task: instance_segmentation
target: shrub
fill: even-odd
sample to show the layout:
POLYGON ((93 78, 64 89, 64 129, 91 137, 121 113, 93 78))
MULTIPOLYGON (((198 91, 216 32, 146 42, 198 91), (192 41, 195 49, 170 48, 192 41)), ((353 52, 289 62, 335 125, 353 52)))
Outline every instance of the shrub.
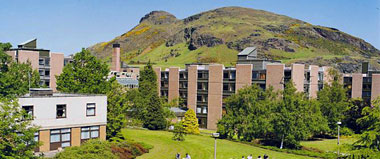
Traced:
POLYGON ((174 126, 173 134, 173 138, 172 139, 176 141, 183 141, 185 140, 184 136, 187 134, 185 134, 185 130, 181 122, 177 123, 174 126))

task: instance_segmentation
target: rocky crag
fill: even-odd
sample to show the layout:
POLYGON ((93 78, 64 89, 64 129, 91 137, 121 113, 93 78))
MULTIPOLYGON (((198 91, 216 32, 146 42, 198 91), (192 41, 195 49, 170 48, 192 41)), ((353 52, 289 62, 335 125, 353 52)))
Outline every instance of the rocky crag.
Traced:
POLYGON ((122 54, 122 61, 132 64, 141 64, 150 60, 158 65, 164 66, 184 66, 185 63, 202 62, 211 63, 222 63, 228 66, 233 64, 237 61, 236 54, 246 47, 254 46, 258 48, 260 57, 264 57, 282 61, 287 64, 295 62, 300 63, 322 65, 330 65, 335 67, 346 73, 359 71, 360 67, 360 63, 364 61, 369 61, 375 69, 379 66, 380 51, 368 43, 361 39, 340 31, 334 28, 313 25, 303 21, 265 11, 238 7, 225 7, 197 14, 184 19, 178 19, 172 14, 162 11, 154 11, 144 16, 136 27, 108 42, 102 42, 88 48, 98 57, 108 59, 111 55, 113 43, 120 43, 122 54))

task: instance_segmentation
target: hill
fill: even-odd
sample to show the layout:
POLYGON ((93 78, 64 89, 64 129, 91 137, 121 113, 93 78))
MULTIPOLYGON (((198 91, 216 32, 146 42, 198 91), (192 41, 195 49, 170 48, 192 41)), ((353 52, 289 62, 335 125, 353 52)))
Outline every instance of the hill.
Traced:
POLYGON ((380 51, 368 43, 361 39, 340 31, 334 28, 313 25, 303 21, 265 11, 238 7, 226 7, 200 13, 184 19, 178 19, 173 15, 164 11, 154 11, 144 16, 136 27, 108 42, 102 42, 90 47, 92 53, 101 58, 109 59, 112 51, 112 44, 118 42, 121 46, 121 55, 122 61, 132 64, 139 64, 144 63, 150 60, 160 66, 178 66, 182 67, 187 63, 199 62, 208 63, 222 63, 227 66, 234 65, 237 59, 236 54, 246 47, 255 46, 259 49, 259 56, 279 60, 285 63, 299 62, 308 64, 329 65, 336 67, 345 72, 354 72, 360 68, 359 63, 363 61, 370 61, 373 66, 378 67, 378 62, 380 62, 380 51))

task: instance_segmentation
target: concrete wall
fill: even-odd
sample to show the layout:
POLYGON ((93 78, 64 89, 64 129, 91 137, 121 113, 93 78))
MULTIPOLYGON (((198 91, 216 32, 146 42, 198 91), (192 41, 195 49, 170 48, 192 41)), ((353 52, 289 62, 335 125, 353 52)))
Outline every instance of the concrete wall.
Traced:
POLYGON ((31 65, 33 69, 38 71, 39 67, 39 52, 37 51, 20 50, 19 50, 18 53, 18 61, 21 63, 25 63, 29 60, 31 63, 31 65))
POLYGON ((50 151, 50 130, 43 130, 39 131, 39 140, 42 144, 39 149, 41 153, 42 152, 46 152, 50 151))
POLYGON ((102 140, 106 140, 106 125, 102 125, 100 126, 99 135, 99 139, 102 140))
POLYGON ((169 70, 169 79, 168 96, 168 100, 170 101, 178 98, 179 96, 179 67, 170 67, 169 70))
POLYGON ((208 97, 208 104, 207 129, 211 129, 216 130, 217 128, 217 123, 220 118, 221 120, 222 114, 222 105, 223 85, 223 65, 215 64, 209 66, 209 76, 208 97))
POLYGON ((304 90, 304 79, 305 81, 304 71, 305 67, 304 64, 292 64, 292 71, 291 78, 294 84, 296 89, 297 89, 297 92, 303 92, 304 90))
POLYGON ((31 123, 40 126, 40 130, 52 129, 59 128, 66 128, 86 126, 95 125, 105 125, 107 122, 107 96, 86 96, 84 97, 49 97, 19 98, 19 104, 22 106, 29 105, 33 105, 34 113, 34 119, 31 123), (56 104, 66 104, 66 118, 56 118, 56 104), (87 103, 96 103, 96 115, 87 117, 86 114, 86 107, 87 103))
POLYGON ((351 97, 354 98, 362 98, 362 94, 363 82, 363 75, 361 73, 357 73, 352 75, 352 93, 351 97))
POLYGON ((250 86, 252 83, 252 65, 250 64, 237 64, 236 67, 236 86, 235 88, 237 93, 237 90, 246 86, 250 86))
POLYGON ((54 76, 57 76, 61 74, 63 70, 64 64, 64 54, 60 53, 50 53, 50 88, 52 88, 54 92, 55 90, 56 92, 56 77, 54 76))
POLYGON ((156 74, 157 78, 157 87, 158 91, 157 89, 159 96, 160 96, 161 91, 160 93, 161 85, 161 68, 159 67, 155 67, 154 70, 156 74))
POLYGON ((318 86, 318 77, 319 67, 315 65, 311 65, 309 66, 310 72, 310 88, 309 90, 310 98, 317 98, 318 86))
POLYGON ((329 86, 331 84, 333 79, 332 78, 329 74, 329 72, 331 68, 332 67, 325 66, 321 67, 323 68, 324 77, 323 78, 323 82, 328 84, 329 86))
POLYGON ((6 51, 6 55, 7 53, 10 57, 11 55, 12 60, 15 60, 16 52, 17 51, 6 51))
POLYGON ((74 127, 76 128, 72 128, 71 131, 71 146, 80 146, 81 144, 81 128, 79 127, 74 127))
POLYGON ((188 84, 187 91, 188 89, 187 100, 188 108, 193 110, 196 111, 197 99, 197 84, 198 66, 196 65, 192 65, 188 67, 188 84))
POLYGON ((372 74, 372 87, 371 100, 373 100, 377 99, 380 95, 380 74, 372 74))
POLYGON ((283 64, 269 64, 265 67, 267 67, 266 74, 266 88, 269 88, 271 85, 276 91, 279 90, 283 90, 284 86, 284 69, 285 65, 283 64))

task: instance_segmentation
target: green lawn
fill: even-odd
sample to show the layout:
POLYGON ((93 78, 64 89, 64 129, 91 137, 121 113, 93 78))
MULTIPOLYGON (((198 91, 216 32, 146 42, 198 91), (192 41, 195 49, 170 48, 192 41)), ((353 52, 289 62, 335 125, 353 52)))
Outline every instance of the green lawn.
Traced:
MULTIPOLYGON (((189 153, 193 159, 209 159, 213 158, 214 144, 214 139, 208 136, 204 135, 191 135, 185 136, 186 140, 182 142, 172 141, 172 133, 164 131, 153 131, 145 130, 127 129, 123 129, 122 132, 125 138, 132 139, 139 142, 143 142, 151 145, 155 147, 149 151, 150 152, 137 158, 140 159, 169 159, 174 158, 175 154, 179 152, 183 155, 189 153)), ((258 155, 262 155, 266 154, 270 156, 271 159, 306 159, 311 157, 301 156, 290 154, 273 151, 260 148, 245 144, 230 141, 217 139, 217 159, 241 159, 242 155, 246 156, 252 153, 255 159, 258 155)))
MULTIPOLYGON (((329 152, 337 152, 338 147, 337 144, 337 139, 322 139, 324 140, 316 141, 302 141, 301 144, 302 146, 314 148, 324 151, 329 152)), ((344 137, 340 139, 340 152, 347 152, 347 150, 345 148, 344 144, 351 144, 355 142, 357 140, 353 137, 344 137)))

